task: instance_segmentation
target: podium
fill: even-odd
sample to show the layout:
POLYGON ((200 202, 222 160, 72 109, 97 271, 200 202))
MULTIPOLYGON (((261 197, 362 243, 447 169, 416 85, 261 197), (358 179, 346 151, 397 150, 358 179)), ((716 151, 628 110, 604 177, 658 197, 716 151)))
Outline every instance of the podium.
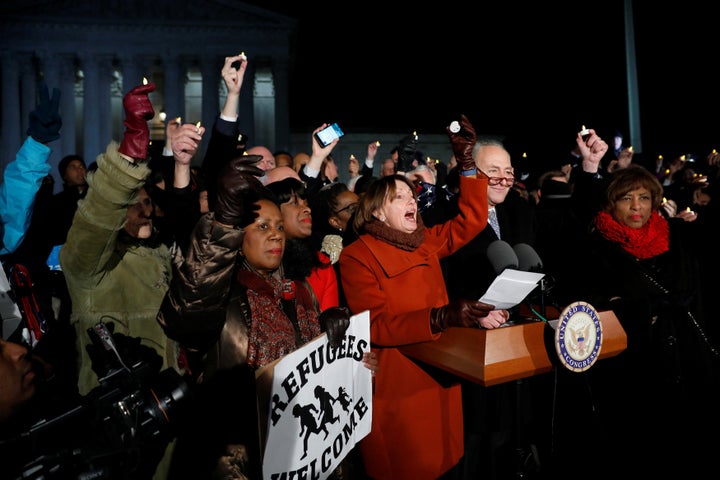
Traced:
MULTIPOLYGON (((407 345, 398 349, 405 355, 473 382, 486 386, 490 386, 537 375, 551 371, 554 365, 559 364, 554 348, 554 328, 544 321, 525 319, 504 327, 489 330, 483 329, 449 327, 438 340, 407 345)), ((617 355, 627 348, 627 340, 625 332, 614 313, 610 311, 597 312, 602 328, 602 344, 598 359, 608 358, 617 355)))

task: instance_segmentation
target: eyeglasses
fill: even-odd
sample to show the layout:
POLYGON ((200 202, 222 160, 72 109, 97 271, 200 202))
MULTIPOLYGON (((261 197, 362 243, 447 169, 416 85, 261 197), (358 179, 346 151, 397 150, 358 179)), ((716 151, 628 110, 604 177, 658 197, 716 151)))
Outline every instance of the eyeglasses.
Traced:
POLYGON ((488 178, 488 183, 490 186, 494 186, 498 185, 503 181, 505 181, 506 185, 511 187, 515 184, 516 180, 514 177, 493 177, 488 175, 484 172, 481 173, 485 174, 488 178))
POLYGON ((337 215, 344 211, 348 211, 350 215, 354 214, 358 207, 358 203, 356 201, 355 203, 351 203, 333 213, 337 215))

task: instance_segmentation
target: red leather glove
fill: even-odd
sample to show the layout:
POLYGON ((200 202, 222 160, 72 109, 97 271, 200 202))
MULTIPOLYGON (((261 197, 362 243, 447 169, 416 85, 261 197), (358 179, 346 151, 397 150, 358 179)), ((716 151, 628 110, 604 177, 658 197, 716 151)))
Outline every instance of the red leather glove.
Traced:
POLYGON ((257 215, 256 211, 260 208, 254 203, 258 197, 258 191, 264 188, 258 178, 266 173, 255 165, 262 159, 262 155, 241 155, 229 161, 221 171, 220 176, 217 180, 217 190, 214 211, 216 221, 223 224, 239 227, 244 227, 252 223, 257 215))
POLYGON ((150 133, 147 122, 154 117, 154 111, 151 103, 148 97, 149 93, 155 90, 155 83, 150 83, 135 87, 124 96, 123 103, 125 114, 125 119, 124 124, 126 128, 122 141, 119 148, 119 152, 136 159, 143 160, 147 158, 147 153, 149 145, 150 133))
POLYGON ((487 304, 483 302, 463 299, 458 299, 444 306, 431 309, 430 319, 432 331, 436 333, 444 331, 448 327, 452 326, 457 327, 477 327, 481 318, 487 316, 489 312, 495 309, 494 305, 487 304))
POLYGON ((473 151, 477 138, 474 128, 465 115, 461 115, 460 126, 460 130, 454 134, 448 126, 446 129, 449 136, 454 154, 458 165, 461 171, 465 171, 472 170, 477 168, 473 157, 473 151))

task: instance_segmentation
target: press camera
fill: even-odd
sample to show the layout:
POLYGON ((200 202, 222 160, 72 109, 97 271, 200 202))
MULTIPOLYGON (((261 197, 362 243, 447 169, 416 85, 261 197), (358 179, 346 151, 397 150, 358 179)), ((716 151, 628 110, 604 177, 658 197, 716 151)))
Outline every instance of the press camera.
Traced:
MULTIPOLYGON (((22 455, 31 455, 31 460, 25 465, 17 478, 33 479, 77 478, 150 479, 167 446, 177 433, 177 426, 190 391, 184 379, 172 367, 159 372, 158 363, 144 359, 128 365, 122 355, 114 339, 122 336, 112 334, 104 323, 100 322, 88 331, 94 351, 93 368, 98 374, 100 385, 83 397, 79 404, 60 414, 38 422, 16 439, 15 451, 22 455)), ((130 341, 135 347, 140 343, 130 341)), ((133 340, 124 336, 123 341, 133 340)))

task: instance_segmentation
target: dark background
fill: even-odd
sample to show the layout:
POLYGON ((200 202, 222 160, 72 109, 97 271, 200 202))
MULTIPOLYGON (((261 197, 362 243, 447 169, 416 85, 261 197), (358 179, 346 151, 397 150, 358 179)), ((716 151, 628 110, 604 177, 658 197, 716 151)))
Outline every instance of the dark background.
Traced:
POLYGON ((310 131, 323 122, 337 121, 346 132, 442 133, 449 122, 465 112, 479 133, 503 135, 515 152, 527 152, 528 158, 547 160, 566 153, 574 144, 574 135, 584 125, 595 129, 609 142, 613 130, 620 130, 641 158, 672 157, 688 153, 704 157, 712 148, 720 148, 718 111, 718 30, 710 7, 685 1, 660 8, 657 2, 634 2, 635 49, 639 91, 640 132, 630 132, 628 105, 623 0, 607 0, 600 2, 489 2, 431 2, 431 6, 317 0, 313 2, 258 1, 249 3, 297 19, 298 27, 291 42, 290 119, 292 131, 310 131))

